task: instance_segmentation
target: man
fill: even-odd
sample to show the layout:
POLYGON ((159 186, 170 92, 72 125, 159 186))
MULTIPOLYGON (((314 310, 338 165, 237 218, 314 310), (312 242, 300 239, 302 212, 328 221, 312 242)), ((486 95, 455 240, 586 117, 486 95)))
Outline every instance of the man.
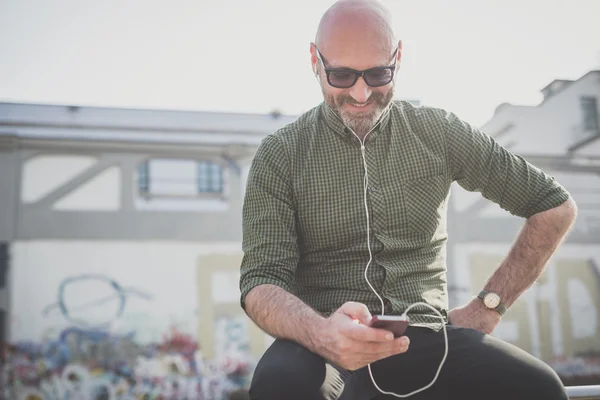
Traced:
POLYGON ((434 384, 411 397, 419 399, 568 399, 558 377, 550 367, 521 350, 491 336, 503 313, 541 274, 546 263, 566 235, 576 216, 576 206, 566 190, 550 177, 497 144, 493 139, 446 111, 392 101, 403 45, 394 38, 388 11, 372 0, 341 0, 324 14, 310 50, 313 70, 322 88, 325 102, 263 140, 255 156, 249 176, 243 214, 243 258, 241 270, 241 305, 257 325, 277 339, 258 363, 250 390, 251 399, 379 399, 396 398, 381 391, 402 395, 418 390, 433 381, 445 351, 443 324, 447 327, 448 355, 434 384), (528 219, 508 254, 483 288, 486 292, 465 305, 447 312, 445 248, 446 240, 446 209, 450 184, 455 181, 468 191, 477 191, 512 214, 528 219), (408 313, 411 323, 403 337, 392 339, 385 330, 368 327, 372 314, 399 315, 416 302, 426 302, 444 314, 445 322, 426 307, 416 307, 408 313))

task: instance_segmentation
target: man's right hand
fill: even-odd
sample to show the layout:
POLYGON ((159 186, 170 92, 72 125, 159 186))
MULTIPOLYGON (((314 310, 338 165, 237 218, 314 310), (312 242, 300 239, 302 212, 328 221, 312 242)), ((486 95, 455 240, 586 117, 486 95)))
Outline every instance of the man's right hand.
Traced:
POLYGON ((405 336, 394 339, 392 333, 386 330, 368 327, 372 316, 364 304, 352 302, 348 302, 343 305, 313 331, 312 340, 315 346, 315 351, 326 359, 347 370, 356 370, 376 361, 398 354, 406 352, 409 345, 409 339, 405 336))

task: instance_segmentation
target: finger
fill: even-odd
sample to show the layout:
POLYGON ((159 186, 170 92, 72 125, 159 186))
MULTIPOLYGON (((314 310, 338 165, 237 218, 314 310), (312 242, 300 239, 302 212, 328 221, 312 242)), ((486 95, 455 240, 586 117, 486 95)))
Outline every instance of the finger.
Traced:
MULTIPOLYGON (((372 363, 392 356, 404 353, 408 350, 410 342, 407 337, 403 337, 395 339, 392 346, 384 349, 380 348, 379 351, 375 351, 369 354, 366 354, 363 358, 364 363, 372 363)), ((385 346, 389 345, 386 342, 385 346)), ((383 347, 383 344, 379 345, 383 347)), ((372 350, 377 350, 375 349, 369 349, 372 350)))
POLYGON ((368 309, 365 304, 354 302, 346 302, 337 310, 344 314, 349 316, 353 319, 357 319, 363 324, 368 325, 372 317, 368 309))
POLYGON ((361 353, 364 354, 379 357, 384 357, 400 353, 407 351, 410 342, 408 337, 400 337, 392 341, 386 342, 355 342, 359 347, 361 353))
POLYGON ((398 338, 394 339, 392 348, 390 351, 390 355, 398 354, 403 353, 407 351, 410 345, 410 340, 407 336, 403 336, 398 338))
POLYGON ((355 324, 349 330, 348 335, 353 339, 357 341, 364 342, 391 342, 394 338, 393 333, 387 330, 376 328, 369 327, 364 325, 355 324))

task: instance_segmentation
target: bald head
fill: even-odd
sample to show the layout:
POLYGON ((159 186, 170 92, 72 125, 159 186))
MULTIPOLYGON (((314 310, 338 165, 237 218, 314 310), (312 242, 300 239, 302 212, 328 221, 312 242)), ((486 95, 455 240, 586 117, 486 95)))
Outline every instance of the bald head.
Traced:
POLYGON ((376 0, 339 0, 325 12, 318 27, 315 43, 320 50, 324 52, 333 47, 344 47, 351 51, 360 51, 362 46, 376 46, 377 50, 391 52, 397 44, 393 30, 389 10, 376 0))
POLYGON ((389 106, 394 95, 394 87, 402 52, 401 42, 397 42, 393 31, 390 12, 378 0, 339 0, 326 11, 320 22, 315 41, 310 46, 312 71, 318 79, 326 102, 337 114, 346 125, 358 135, 366 135, 373 127, 389 106), (369 74, 380 74, 386 70, 389 78, 385 83, 370 86, 362 76, 356 75, 356 71, 366 71, 377 68, 369 74), (349 87, 331 80, 331 68, 339 68, 335 76, 352 74, 356 79, 349 87))

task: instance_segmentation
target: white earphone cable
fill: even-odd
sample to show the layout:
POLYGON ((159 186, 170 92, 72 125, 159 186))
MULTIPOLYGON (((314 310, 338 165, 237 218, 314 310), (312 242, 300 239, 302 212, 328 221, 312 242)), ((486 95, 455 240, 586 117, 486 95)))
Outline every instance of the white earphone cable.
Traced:
MULTIPOLYGON (((369 260, 367 264, 364 272, 364 276, 367 283, 371 289, 379 299, 381 303, 381 314, 383 315, 385 311, 385 307, 384 302, 382 298, 377 292, 370 282, 368 278, 368 270, 373 259, 370 241, 370 229, 367 229, 367 244, 369 255, 369 260)), ((367 165, 365 155, 365 146, 364 142, 361 142, 361 152, 365 171, 364 180, 364 204, 366 212, 366 219, 367 227, 371 226, 370 225, 370 216, 368 210, 367 194, 368 188, 368 180, 367 165)))
MULTIPOLYGON (((389 105, 378 121, 367 133, 362 140, 351 128, 347 126, 341 118, 335 112, 333 113, 359 141, 361 145, 361 154, 364 168, 363 191, 364 205, 366 214, 367 244, 369 255, 369 259, 364 272, 365 279, 370 288, 381 302, 381 315, 385 314, 385 308, 383 299, 377 292, 368 279, 368 270, 373 260, 373 256, 370 241, 370 218, 367 199, 368 187, 368 170, 365 152, 366 151, 365 144, 366 139, 370 133, 374 130, 390 111, 389 105)), ((425 306, 433 310, 440 318, 444 334, 445 346, 444 354, 433 380, 427 385, 421 388, 406 394, 399 394, 382 390, 376 383, 371 368, 371 364, 368 364, 369 373, 373 384, 378 391, 383 394, 403 398, 408 397, 427 389, 435 383, 440 373, 442 367, 447 357, 448 351, 448 341, 446 328, 444 318, 440 312, 429 304, 422 302, 418 302, 410 305, 404 312, 403 316, 407 315, 409 310, 416 306, 421 305, 425 306)))
POLYGON ((383 394, 394 396, 400 398, 404 398, 408 397, 425 390, 432 386, 436 382, 439 375, 447 357, 448 351, 448 341, 447 332, 443 317, 440 312, 429 304, 422 302, 418 302, 412 304, 407 308, 403 314, 403 316, 406 316, 409 310, 415 306, 422 305, 426 306, 433 310, 440 318, 442 322, 442 327, 444 335, 445 347, 444 354, 434 377, 430 383, 423 387, 415 390, 406 394, 399 394, 382 390, 376 383, 372 373, 371 364, 368 365, 368 368, 372 383, 379 392, 383 394))

